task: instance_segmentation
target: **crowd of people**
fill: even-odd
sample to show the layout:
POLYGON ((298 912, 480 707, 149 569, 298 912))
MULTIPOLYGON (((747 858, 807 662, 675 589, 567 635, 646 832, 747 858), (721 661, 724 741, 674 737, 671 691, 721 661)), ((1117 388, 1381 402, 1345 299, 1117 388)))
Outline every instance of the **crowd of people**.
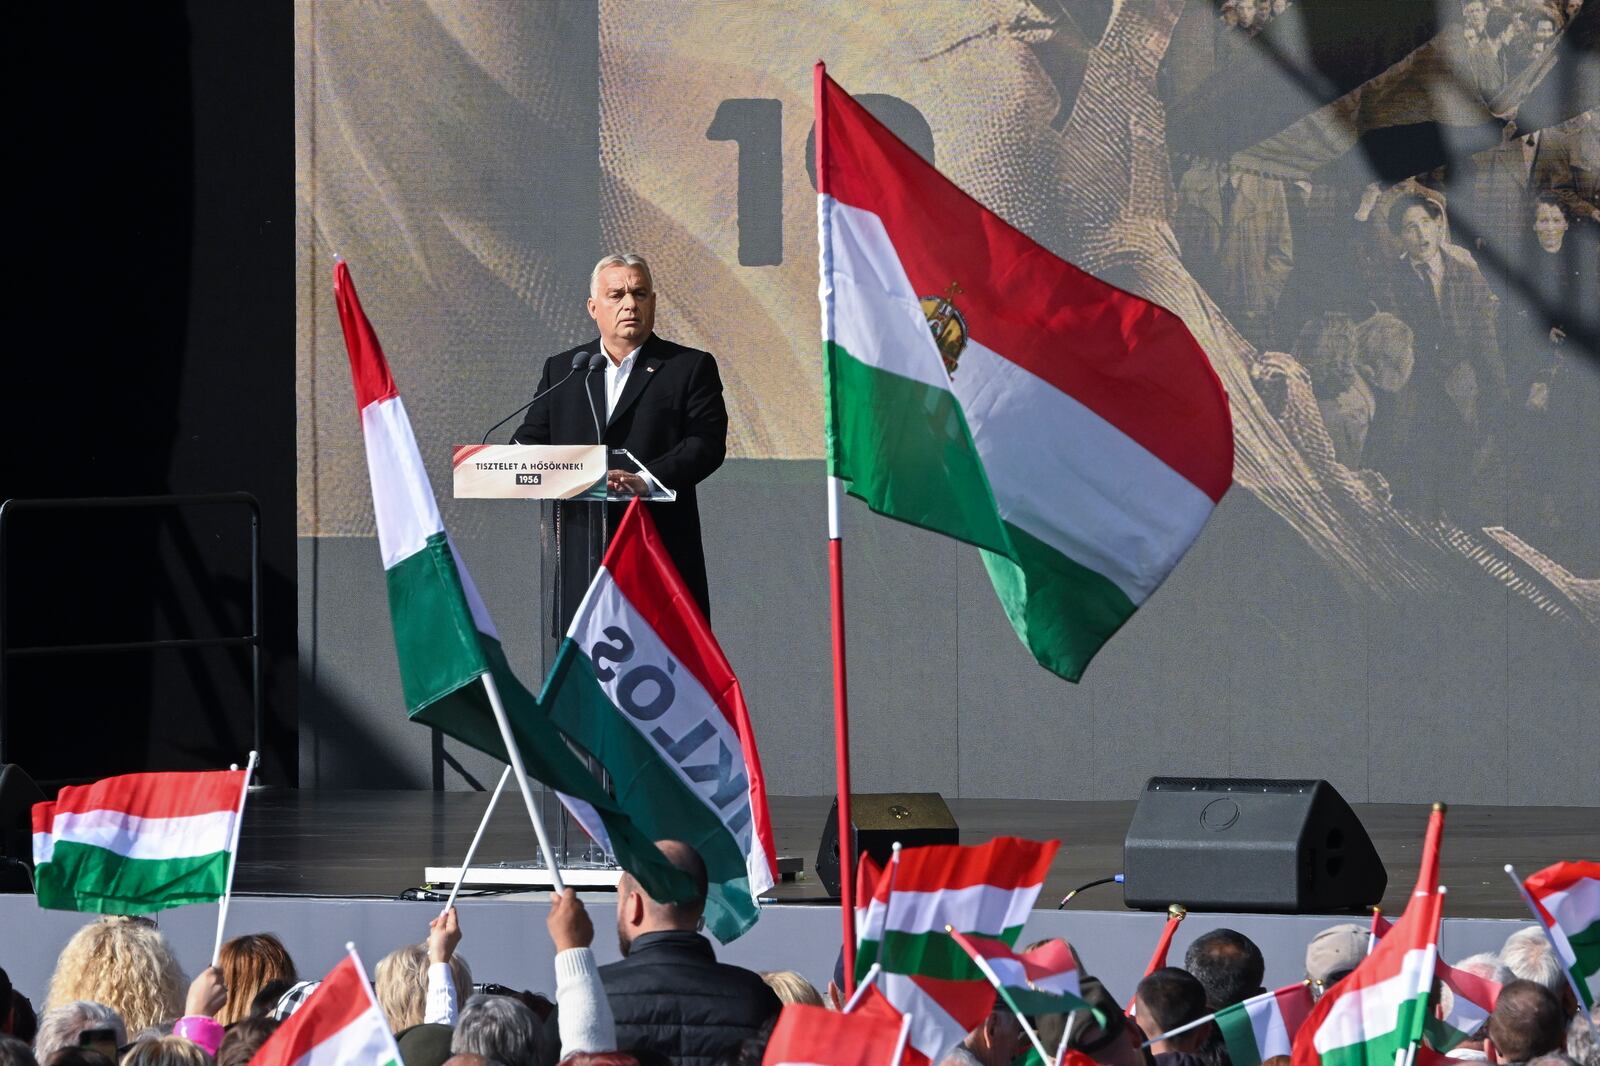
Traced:
MULTIPOLYGON (((1591 111, 1537 131, 1520 130, 1505 94, 1554 47, 1582 0, 1468 0, 1430 48, 1458 92, 1474 93, 1503 126, 1501 144, 1402 181, 1357 187, 1338 177, 1296 180, 1245 154, 1224 160, 1175 154, 1171 163, 1178 193, 1173 225, 1184 264, 1269 368, 1286 352, 1310 374, 1316 407, 1343 468, 1377 473, 1393 502, 1426 521, 1441 519, 1467 526, 1508 522, 1574 570, 1593 570, 1592 514, 1599 502, 1582 455, 1592 449, 1600 404, 1600 130, 1591 111)), ((1218 29, 1238 49, 1283 9, 1268 0, 1228 0, 1220 10, 1218 29)), ((1221 66, 1228 49, 1217 45, 1215 63, 1221 66)), ((1187 71, 1187 86, 1204 71, 1187 71)))
MULTIPOLYGON (((836 972, 825 995, 794 971, 760 974, 718 961, 710 941, 700 931, 706 884, 704 863, 689 845, 663 841, 662 852, 700 886, 698 900, 660 904, 625 874, 617 890, 616 918, 622 960, 598 967, 592 951, 594 923, 572 889, 553 897, 546 924, 555 950, 553 978, 519 973, 514 979, 548 987, 553 995, 475 982, 461 951, 462 931, 454 907, 432 920, 425 939, 390 951, 374 969, 374 994, 407 1066, 756 1066, 783 1003, 842 1008, 842 972, 836 972)), ((237 937, 224 943, 217 965, 186 981, 160 930, 146 917, 103 917, 83 926, 62 951, 40 1012, 0 974, 0 1066, 243 1066, 318 987, 299 973, 280 940, 268 932, 237 937)), ((1141 1048, 1146 1041, 1262 992, 1266 960, 1246 935, 1217 928, 1190 944, 1181 967, 1158 968, 1139 983, 1130 1015, 1094 976, 1082 977, 1082 996, 1105 1020, 1088 1011, 1032 1019, 1038 1036, 1052 1048, 1070 1031, 1069 1046, 1105 1066, 1233 1066, 1213 1022, 1141 1048)), ((1456 966, 1504 985, 1484 1030, 1450 1053, 1456 1058, 1548 1066, 1600 1066, 1600 1051, 1545 934, 1535 925, 1511 935, 1499 953, 1472 956, 1456 966)), ((1347 923, 1318 933, 1305 950, 1305 976, 1317 996, 1351 973, 1368 952, 1368 929, 1347 923)), ((943 1066, 1008 1066, 1028 1049, 1019 1021, 997 1001, 996 1009, 946 1056, 943 1066)), ((1094 959, 1077 959, 1083 974, 1094 959)))

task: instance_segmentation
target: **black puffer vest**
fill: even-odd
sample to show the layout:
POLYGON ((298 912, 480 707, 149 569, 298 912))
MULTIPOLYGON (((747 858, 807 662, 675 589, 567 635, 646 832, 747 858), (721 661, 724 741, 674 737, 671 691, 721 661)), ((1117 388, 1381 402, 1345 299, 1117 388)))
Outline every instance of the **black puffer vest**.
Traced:
POLYGON ((706 1066, 750 1037, 782 1008, 778 999, 755 972, 717 961, 711 944, 703 935, 688 931, 668 931, 642 934, 633 941, 627 958, 600 968, 599 973, 615 1018, 619 1051, 656 1051, 681 1066, 706 1066))

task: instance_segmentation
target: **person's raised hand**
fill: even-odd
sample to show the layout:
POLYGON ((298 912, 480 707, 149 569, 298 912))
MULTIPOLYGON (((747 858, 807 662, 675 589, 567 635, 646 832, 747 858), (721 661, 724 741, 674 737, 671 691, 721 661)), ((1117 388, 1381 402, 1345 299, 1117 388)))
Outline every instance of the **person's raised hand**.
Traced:
POLYGON ((216 966, 210 966, 203 970, 191 981, 186 996, 184 1012, 186 1016, 213 1016, 226 1004, 227 992, 221 972, 216 966))
POLYGON ((430 921, 427 942, 429 964, 449 963, 461 939, 456 908, 450 907, 430 921))
POLYGON ((580 947, 587 947, 592 943, 594 936, 593 924, 583 904, 577 897, 574 889, 568 887, 563 893, 551 893, 551 908, 547 917, 547 926, 557 952, 580 947))

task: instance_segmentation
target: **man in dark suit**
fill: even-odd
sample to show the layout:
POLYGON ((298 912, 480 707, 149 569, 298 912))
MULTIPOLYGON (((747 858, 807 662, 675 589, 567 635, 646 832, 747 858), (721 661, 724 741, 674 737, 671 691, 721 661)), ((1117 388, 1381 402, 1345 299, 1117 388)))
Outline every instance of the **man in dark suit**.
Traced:
POLYGON ((1410 380, 1375 421, 1367 445, 1372 464, 1390 477, 1396 501, 1430 520, 1445 512, 1459 522, 1491 520, 1497 486, 1503 497, 1503 474, 1499 468, 1507 403, 1506 373, 1496 327, 1496 300, 1469 254, 1445 243, 1443 209, 1432 197, 1414 193, 1399 197, 1389 211, 1389 224, 1404 250, 1377 295, 1380 308, 1401 317, 1413 330, 1415 364, 1410 380))
MULTIPOLYGON (((709 618, 709 597, 695 486, 718 468, 725 457, 728 419, 716 362, 709 353, 678 345, 653 334, 657 296, 647 262, 635 254, 605 256, 592 271, 587 310, 599 328, 599 338, 548 358, 537 389, 550 391, 533 403, 513 440, 524 444, 584 444, 596 442, 596 422, 601 426, 601 444, 629 451, 660 484, 677 492, 676 502, 649 505, 663 543, 696 601, 709 618), (579 351, 598 352, 606 358, 603 371, 586 372, 561 388, 550 388, 569 372, 579 351)), ((557 508, 557 536, 561 554, 556 631, 564 632, 592 577, 591 558, 621 518, 623 504, 606 505, 603 530, 600 504, 570 503, 557 508)), ((627 470, 611 468, 606 476, 610 490, 639 495, 650 491, 644 476, 627 470)))

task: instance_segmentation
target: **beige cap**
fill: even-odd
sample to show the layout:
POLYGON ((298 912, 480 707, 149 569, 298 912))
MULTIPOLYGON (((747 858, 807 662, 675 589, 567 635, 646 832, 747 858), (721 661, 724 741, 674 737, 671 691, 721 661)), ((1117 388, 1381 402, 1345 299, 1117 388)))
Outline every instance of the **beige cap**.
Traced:
POLYGON ((1352 923, 1335 926, 1318 933, 1308 945, 1306 953, 1306 976, 1320 985, 1326 985, 1350 972, 1366 957, 1369 934, 1368 928, 1352 923))

